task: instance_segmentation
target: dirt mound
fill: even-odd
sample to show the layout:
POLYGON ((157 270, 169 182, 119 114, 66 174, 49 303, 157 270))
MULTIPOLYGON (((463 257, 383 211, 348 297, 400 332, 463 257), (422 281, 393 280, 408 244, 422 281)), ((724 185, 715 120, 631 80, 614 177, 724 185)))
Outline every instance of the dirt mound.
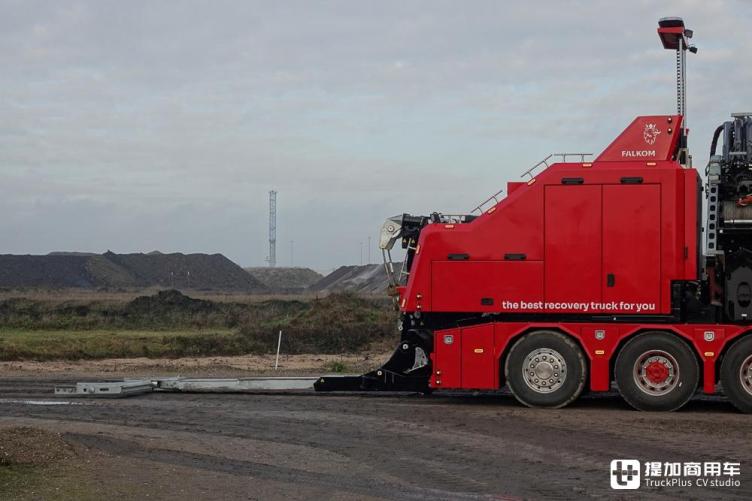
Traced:
POLYGON ((111 260, 105 255, 96 255, 88 258, 85 266, 87 274, 91 278, 92 288, 120 289, 136 288, 144 286, 144 282, 134 275, 127 269, 117 264, 111 260))
POLYGON ((126 305, 125 312, 128 315, 135 315, 147 313, 153 314, 156 313, 166 314, 177 312, 186 315, 198 313, 207 313, 220 311, 216 303, 209 301, 194 299, 184 295, 176 290, 172 289, 170 290, 161 291, 154 295, 137 297, 126 305))
POLYGON ((127 270, 146 286, 154 285, 174 288, 202 290, 255 291, 261 292, 267 290, 262 284, 246 273, 237 265, 221 254, 191 254, 187 255, 179 253, 167 254, 121 254, 107 253, 103 255, 110 261, 127 270))
POLYGON ((65 256, 57 255, 45 256, 23 255, 0 255, 0 287, 15 288, 39 288, 43 287, 58 288, 89 288, 95 286, 94 279, 89 275, 86 265, 89 257, 83 256, 65 256))
POLYGON ((245 269, 248 273, 272 291, 282 293, 302 293, 309 287, 323 278, 323 275, 309 268, 289 267, 254 267, 245 269))
POLYGON ((0 255, 0 287, 12 289, 41 288, 127 289, 153 287, 164 287, 196 290, 261 293, 268 292, 268 288, 233 262, 220 254, 163 254, 159 253, 141 254, 117 254, 109 252, 102 255, 55 254, 43 256, 0 255))
POLYGON ((45 430, 29 427, 11 427, 9 428, 0 428, 0 466, 19 465, 43 465, 62 460, 72 459, 75 455, 70 445, 63 440, 60 434, 50 432, 45 430))
POLYGON ((337 269, 314 284, 310 286, 309 292, 352 292, 372 294, 385 293, 388 287, 389 281, 384 266, 379 264, 369 264, 371 265, 353 266, 343 266, 337 269))

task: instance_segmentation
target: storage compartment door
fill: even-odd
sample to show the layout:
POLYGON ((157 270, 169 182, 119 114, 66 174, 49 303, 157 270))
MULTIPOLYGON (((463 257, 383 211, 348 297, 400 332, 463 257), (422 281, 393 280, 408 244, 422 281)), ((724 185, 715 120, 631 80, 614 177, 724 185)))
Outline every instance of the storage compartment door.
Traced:
POLYGON ((431 386, 438 389, 445 388, 461 388, 461 348, 460 329, 435 330, 434 337, 434 352, 432 355, 434 372, 431 381, 431 386))
POLYGON ((603 295, 604 303, 615 302, 620 313, 653 314, 660 312, 660 288, 661 256, 660 231, 661 219, 660 196, 660 184, 647 184, 645 185, 604 185, 603 190, 603 249, 604 255, 603 280, 603 295))
POLYGON ((461 329, 462 355, 462 387, 466 389, 492 389, 497 387, 494 352, 494 330, 493 323, 461 329))
POLYGON ((575 307, 574 303, 600 302, 601 295, 602 271, 601 232, 602 228, 601 205, 601 185, 561 185, 559 186, 546 186, 545 193, 545 299, 548 311, 582 313, 581 309, 575 307))

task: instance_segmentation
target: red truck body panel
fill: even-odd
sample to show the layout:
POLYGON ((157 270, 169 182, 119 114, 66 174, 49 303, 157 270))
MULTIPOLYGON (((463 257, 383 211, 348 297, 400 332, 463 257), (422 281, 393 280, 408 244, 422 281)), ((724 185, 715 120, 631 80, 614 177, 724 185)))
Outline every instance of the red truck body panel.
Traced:
POLYGON ((554 330, 568 334, 579 341, 589 361, 590 389, 594 391, 609 391, 612 379, 610 367, 615 353, 620 344, 637 333, 654 330, 675 332, 693 346, 701 362, 702 385, 704 393, 714 393, 716 381, 715 365, 724 348, 734 339, 748 331, 748 326, 731 325, 620 323, 595 323, 495 322, 473 326, 435 331, 434 336, 434 349, 431 355, 434 371, 429 384, 433 389, 498 389, 503 385, 504 357, 516 338, 533 330, 554 330))

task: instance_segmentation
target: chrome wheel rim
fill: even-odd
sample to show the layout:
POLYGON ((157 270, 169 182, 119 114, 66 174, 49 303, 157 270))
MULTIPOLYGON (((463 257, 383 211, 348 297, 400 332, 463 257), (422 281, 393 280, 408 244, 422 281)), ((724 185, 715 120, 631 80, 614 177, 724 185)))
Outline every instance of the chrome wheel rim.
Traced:
POLYGON ((525 358, 522 370, 523 379, 529 388, 538 393, 547 394, 554 392, 560 388, 564 384, 567 374, 567 367, 563 356, 555 350, 548 348, 539 348, 529 353, 525 358))
POLYGON ((662 350, 651 350, 642 354, 635 362, 633 374, 636 385, 643 392, 651 396, 662 396, 667 394, 674 390, 679 384, 679 366, 674 356, 667 352, 662 350))
POLYGON ((742 363, 740 369, 740 380, 741 386, 748 394, 752 395, 752 355, 749 355, 742 363))

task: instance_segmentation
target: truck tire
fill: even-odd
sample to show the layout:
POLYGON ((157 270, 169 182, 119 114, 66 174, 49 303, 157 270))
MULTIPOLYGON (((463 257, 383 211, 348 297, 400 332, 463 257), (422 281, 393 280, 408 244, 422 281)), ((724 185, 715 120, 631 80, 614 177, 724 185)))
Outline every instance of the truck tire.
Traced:
POLYGON ((551 331, 535 331, 521 337, 510 349, 505 365, 505 377, 511 391, 518 401, 529 407, 556 408, 564 407, 576 399, 581 393, 585 385, 587 370, 585 358, 581 349, 574 341, 559 332, 551 331))
POLYGON ((629 340, 619 353, 615 366, 615 376, 619 392, 629 405, 641 411, 671 411, 679 409, 687 403, 695 393, 699 380, 699 366, 697 359, 689 346, 677 336, 663 332, 646 332, 629 340))
POLYGON ((720 377, 724 393, 735 407, 744 413, 752 413, 752 336, 748 335, 733 344, 724 357, 721 367, 720 377))

